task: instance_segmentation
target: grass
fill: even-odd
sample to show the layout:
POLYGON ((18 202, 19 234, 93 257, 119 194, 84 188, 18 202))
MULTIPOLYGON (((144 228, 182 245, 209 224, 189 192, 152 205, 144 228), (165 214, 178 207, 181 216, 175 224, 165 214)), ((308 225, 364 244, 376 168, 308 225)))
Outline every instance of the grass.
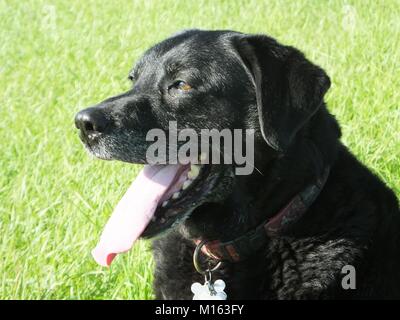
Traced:
POLYGON ((342 124, 343 140, 358 157, 400 195, 400 90, 400 36, 400 1, 208 1, 204 0, 190 1, 165 0, 155 1, 51 1, 29 0, 23 1, 1 0, 0 5, 0 286, 0 299, 152 299, 151 281, 153 264, 147 243, 141 242, 129 253, 118 257, 110 269, 98 267, 89 255, 109 214, 140 168, 128 164, 104 162, 90 158, 80 144, 73 122, 74 114, 81 109, 128 88, 127 73, 134 62, 145 49, 180 29, 188 28, 231 29, 254 33, 267 33, 304 51, 309 58, 324 68, 332 79, 332 87, 327 96, 329 108, 342 124))

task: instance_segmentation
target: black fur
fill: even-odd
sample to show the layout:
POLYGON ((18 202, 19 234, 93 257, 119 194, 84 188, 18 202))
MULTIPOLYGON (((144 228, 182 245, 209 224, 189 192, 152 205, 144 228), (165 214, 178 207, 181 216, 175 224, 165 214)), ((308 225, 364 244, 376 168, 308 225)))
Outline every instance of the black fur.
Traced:
MULTIPOLYGON (((130 76, 136 81, 132 90, 120 96, 108 99, 88 112, 101 112, 104 129, 98 138, 90 140, 83 133, 83 139, 94 154, 105 159, 115 159, 144 164, 145 132, 151 128, 167 128, 168 120, 175 119, 182 127, 201 128, 254 128, 256 132, 255 171, 249 176, 236 176, 219 183, 218 197, 206 195, 189 209, 194 210, 188 219, 154 241, 153 246, 156 265, 154 286, 157 299, 191 299, 190 285, 195 281, 202 281, 202 277, 193 269, 192 258, 194 247, 193 238, 229 240, 253 228, 280 210, 291 198, 319 176, 326 165, 331 167, 330 175, 320 195, 300 221, 288 233, 276 238, 271 238, 267 245, 247 260, 237 263, 227 263, 213 276, 225 280, 229 299, 345 299, 400 298, 400 260, 399 237, 400 219, 398 201, 393 192, 353 156, 340 141, 340 129, 336 120, 327 110, 323 98, 330 85, 330 80, 323 70, 309 62, 297 49, 279 44, 269 37, 248 35, 229 31, 209 31, 189 30, 171 37, 147 51, 130 76), (345 290, 341 287, 342 267, 350 264, 356 268, 356 290, 345 290), (175 78, 184 78, 195 90, 184 96, 168 91, 175 78)), ((229 170, 223 166, 212 166, 213 176, 229 170)), ((82 120, 76 123, 84 131, 82 120)))

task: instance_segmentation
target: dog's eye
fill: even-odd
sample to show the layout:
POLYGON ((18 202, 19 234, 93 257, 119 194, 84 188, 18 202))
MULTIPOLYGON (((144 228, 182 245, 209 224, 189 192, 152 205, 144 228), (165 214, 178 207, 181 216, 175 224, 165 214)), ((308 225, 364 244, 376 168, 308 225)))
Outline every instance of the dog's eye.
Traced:
POLYGON ((173 88, 173 89, 177 89, 181 91, 186 92, 192 89, 192 87, 184 81, 180 80, 179 80, 175 82, 170 86, 169 85, 169 90, 173 88))

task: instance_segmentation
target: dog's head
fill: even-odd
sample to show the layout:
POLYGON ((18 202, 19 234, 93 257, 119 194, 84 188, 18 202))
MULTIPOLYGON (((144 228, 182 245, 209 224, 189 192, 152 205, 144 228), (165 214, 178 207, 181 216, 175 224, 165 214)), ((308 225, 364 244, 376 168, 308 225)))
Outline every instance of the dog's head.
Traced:
MULTIPOLYGON (((323 103, 323 97, 330 85, 329 79, 323 70, 311 63, 296 49, 281 45, 271 38, 261 35, 249 35, 227 31, 211 31, 189 30, 175 35, 156 45, 147 51, 129 74, 133 87, 127 92, 108 99, 95 106, 79 112, 76 117, 76 125, 80 130, 80 137, 89 151, 96 156, 103 159, 145 164, 147 151, 152 142, 146 141, 146 135, 152 129, 157 128, 169 133, 169 121, 176 121, 178 129, 193 128, 200 137, 202 129, 255 129, 255 150, 263 149, 266 158, 272 158, 286 152, 296 139, 296 135, 323 103)), ((152 236, 182 221, 197 207, 207 202, 221 201, 231 193, 235 181, 234 164, 219 164, 192 165, 178 164, 167 188, 157 201, 157 208, 143 235, 152 236), (189 173, 189 182, 185 181, 189 173)), ((155 166, 151 175, 164 170, 166 166, 155 166)))

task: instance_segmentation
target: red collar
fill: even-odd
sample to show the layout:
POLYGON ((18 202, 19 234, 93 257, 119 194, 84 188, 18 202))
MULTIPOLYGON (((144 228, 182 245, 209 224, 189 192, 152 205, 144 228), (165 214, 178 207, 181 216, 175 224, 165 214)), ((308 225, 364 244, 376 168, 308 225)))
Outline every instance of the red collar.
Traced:
POLYGON ((320 193, 327 180, 330 171, 328 166, 314 184, 308 186, 294 197, 291 201, 274 216, 270 219, 265 221, 254 230, 252 230, 237 238, 230 241, 222 242, 218 240, 207 241, 195 240, 195 245, 201 245, 201 250, 204 254, 213 259, 225 261, 236 262, 243 260, 250 256, 265 245, 269 238, 282 234, 292 226, 295 222, 299 220, 316 199, 320 193))

